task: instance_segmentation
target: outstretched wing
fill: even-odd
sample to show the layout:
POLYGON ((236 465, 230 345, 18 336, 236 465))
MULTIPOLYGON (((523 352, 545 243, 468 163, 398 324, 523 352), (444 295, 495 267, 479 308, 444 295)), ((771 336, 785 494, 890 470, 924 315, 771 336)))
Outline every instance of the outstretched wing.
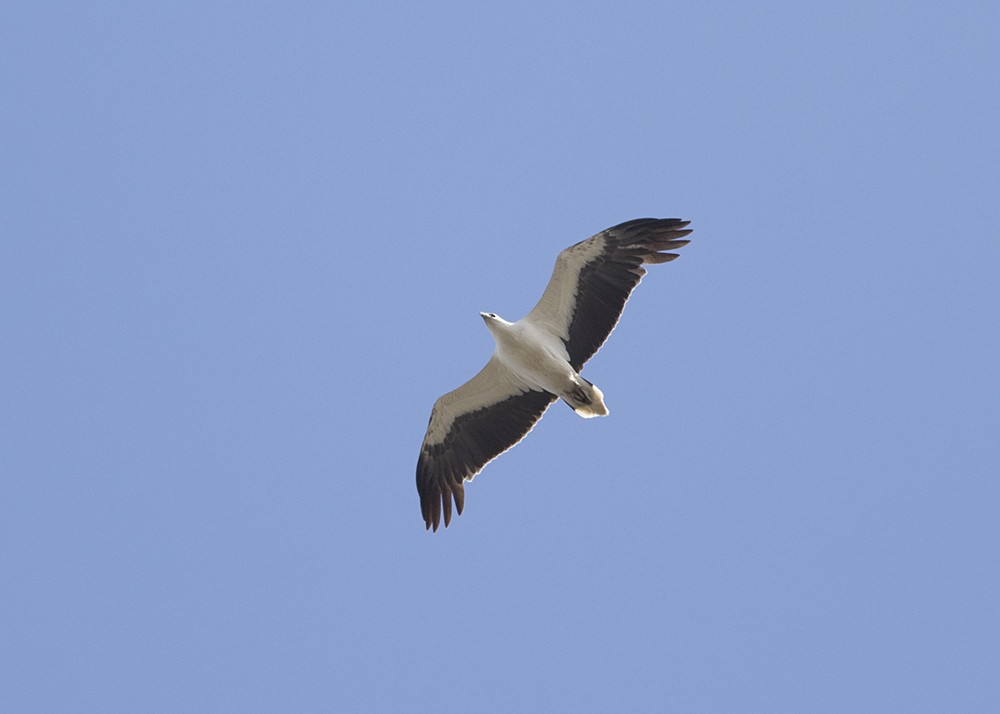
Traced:
POLYGON ((524 319, 542 327, 564 340, 572 367, 577 370, 599 350, 617 324, 629 296, 646 272, 642 265, 662 263, 678 258, 678 254, 659 252, 678 249, 688 244, 683 238, 693 232, 684 228, 690 223, 679 219, 660 219, 645 218, 624 222, 560 252, 551 279, 539 302, 524 319))
POLYGON ((460 516, 464 503, 464 480, 470 480, 495 458, 519 442, 533 427, 556 397, 551 393, 529 389, 494 356, 477 375, 459 388, 440 397, 435 403, 417 464, 416 483, 420 497, 422 514, 427 528, 438 529, 443 511, 445 527, 449 525, 452 515, 452 498, 460 516))

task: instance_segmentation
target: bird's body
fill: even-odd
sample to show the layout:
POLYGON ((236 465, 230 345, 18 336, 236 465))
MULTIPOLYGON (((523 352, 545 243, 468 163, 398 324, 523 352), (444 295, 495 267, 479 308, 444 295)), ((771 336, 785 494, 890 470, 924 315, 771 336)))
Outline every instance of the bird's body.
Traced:
POLYGON ((645 274, 644 263, 664 263, 679 256, 660 252, 686 246, 687 222, 676 219, 637 219, 608 229, 561 252, 548 285, 536 307, 521 320, 511 323, 492 313, 480 313, 496 342, 495 352, 485 367, 467 383, 438 399, 433 408, 417 467, 417 485, 426 527, 437 529, 443 514, 446 527, 451 521, 453 499, 460 515, 464 504, 463 481, 472 479, 490 461, 523 439, 553 401, 561 398, 583 418, 608 415, 602 392, 578 373, 586 361, 598 350, 615 326, 631 292, 645 274))
POLYGON ((494 356, 529 389, 547 392, 563 399, 583 417, 603 416, 608 414, 601 392, 581 377, 569 362, 569 357, 563 341, 545 328, 526 318, 512 324, 493 314, 481 313, 496 342, 494 356))

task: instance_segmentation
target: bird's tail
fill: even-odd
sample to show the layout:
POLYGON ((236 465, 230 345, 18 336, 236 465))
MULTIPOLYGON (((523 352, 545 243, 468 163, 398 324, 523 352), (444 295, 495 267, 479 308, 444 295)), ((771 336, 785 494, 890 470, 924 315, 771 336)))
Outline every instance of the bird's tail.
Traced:
POLYGON ((583 384, 575 385, 573 391, 563 397, 569 406, 580 416, 584 418, 591 418, 599 416, 607 416, 609 411, 604 401, 604 396, 600 389, 580 376, 579 380, 583 384))

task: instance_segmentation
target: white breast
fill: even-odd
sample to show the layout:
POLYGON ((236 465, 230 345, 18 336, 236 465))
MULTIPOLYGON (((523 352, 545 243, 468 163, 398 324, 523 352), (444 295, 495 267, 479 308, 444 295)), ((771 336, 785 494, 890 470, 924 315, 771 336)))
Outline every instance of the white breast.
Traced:
POLYGON ((575 372, 569 364, 568 357, 563 341, 537 325, 522 320, 495 331, 497 347, 496 355, 509 369, 524 379, 530 386, 558 394, 562 393, 572 381, 575 372))

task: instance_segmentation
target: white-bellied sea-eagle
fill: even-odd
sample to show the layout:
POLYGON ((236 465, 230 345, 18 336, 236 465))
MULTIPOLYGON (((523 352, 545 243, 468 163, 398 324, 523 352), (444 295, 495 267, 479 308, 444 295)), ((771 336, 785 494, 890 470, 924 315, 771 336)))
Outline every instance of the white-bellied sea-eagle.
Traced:
POLYGON ((688 220, 642 218, 619 224, 562 251, 540 301, 524 318, 512 324, 492 313, 480 313, 497 344, 493 355, 481 371, 462 386, 438 398, 433 408, 417 464, 416 481, 426 528, 437 530, 443 517, 446 528, 452 518, 452 500, 459 515, 464 504, 464 481, 472 479, 492 460, 519 442, 534 426, 554 400, 561 398, 583 418, 608 415, 602 392, 579 374, 585 362, 599 350, 617 323, 630 294, 646 272, 642 265, 668 262, 679 256, 669 252, 687 245, 688 220))

